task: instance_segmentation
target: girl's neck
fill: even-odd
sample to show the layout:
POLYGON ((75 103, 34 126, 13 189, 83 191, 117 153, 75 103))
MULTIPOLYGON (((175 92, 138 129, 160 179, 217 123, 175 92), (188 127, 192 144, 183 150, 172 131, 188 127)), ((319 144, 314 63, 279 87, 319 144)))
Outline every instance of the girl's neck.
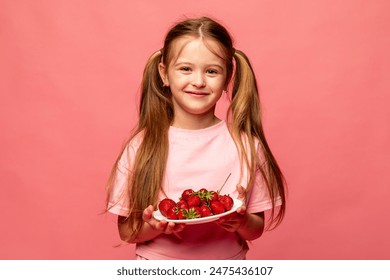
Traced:
POLYGON ((214 115, 207 117, 200 116, 198 117, 184 118, 180 118, 176 117, 173 122, 172 126, 179 128, 191 130, 195 130, 202 129, 212 126, 220 122, 221 121, 219 118, 214 115))

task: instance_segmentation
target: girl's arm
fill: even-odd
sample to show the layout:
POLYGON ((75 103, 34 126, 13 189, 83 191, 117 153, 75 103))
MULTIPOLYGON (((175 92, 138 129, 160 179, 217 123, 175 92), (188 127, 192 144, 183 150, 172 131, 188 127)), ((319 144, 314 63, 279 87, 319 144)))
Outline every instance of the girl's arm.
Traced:
POLYGON ((264 212, 254 213, 247 213, 245 203, 245 189, 241 186, 237 186, 238 196, 239 199, 243 200, 243 206, 237 209, 237 211, 227 216, 221 218, 216 222, 226 230, 232 232, 237 232, 240 237, 245 240, 253 240, 259 238, 262 234, 264 230, 264 212))
POLYGON ((241 237, 246 240, 253 240, 258 238, 263 234, 264 228, 264 212, 259 212, 261 213, 249 213, 243 214, 248 217, 243 219, 244 221, 241 225, 237 230, 237 232, 240 236, 241 237))
POLYGON ((145 242, 151 240, 155 238, 161 234, 173 234, 179 238, 178 233, 184 229, 185 224, 176 225, 175 223, 164 221, 159 221, 153 218, 152 214, 154 210, 152 204, 143 211, 143 225, 140 231, 136 237, 130 240, 130 238, 132 231, 128 225, 125 221, 127 217, 118 216, 118 227, 120 238, 124 241, 131 243, 138 243, 145 242))
POLYGON ((256 213, 247 213, 245 207, 240 207, 236 212, 229 215, 221 218, 218 220, 218 224, 226 230, 232 232, 236 231, 241 238, 245 240, 253 240, 258 238, 262 235, 264 228, 264 212, 256 213))

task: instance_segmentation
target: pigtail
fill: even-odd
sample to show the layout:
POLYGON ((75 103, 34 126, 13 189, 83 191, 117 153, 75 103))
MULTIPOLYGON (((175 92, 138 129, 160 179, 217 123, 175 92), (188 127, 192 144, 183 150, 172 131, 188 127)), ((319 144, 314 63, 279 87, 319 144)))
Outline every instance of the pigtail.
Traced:
POLYGON ((173 118, 173 107, 169 96, 170 94, 169 89, 164 86, 158 71, 158 68, 162 55, 160 50, 151 56, 145 68, 141 87, 142 95, 140 106, 140 115, 138 132, 142 134, 142 141, 137 153, 134 161, 133 178, 129 178, 131 187, 130 196, 130 210, 129 222, 134 225, 133 238, 137 235, 143 224, 142 217, 142 213, 145 208, 150 205, 156 205, 159 193, 161 189, 166 167, 168 155, 168 130, 173 118))
POLYGON ((168 87, 165 87, 158 71, 159 64, 162 60, 162 52, 157 50, 149 59, 144 70, 141 88, 142 96, 141 94, 139 129, 155 127, 156 118, 165 126, 169 125, 173 118, 173 108, 170 96, 170 92, 168 87), (161 111, 166 114, 161 115, 161 111))
POLYGON ((115 164, 109 180, 109 188, 113 187, 120 158, 130 143, 137 137, 141 137, 140 145, 138 149, 135 157, 132 161, 133 167, 127 179, 127 193, 125 193, 129 201, 129 213, 126 219, 121 219, 121 223, 126 223, 131 233, 129 241, 134 239, 138 234, 141 229, 143 224, 142 215, 144 209, 151 205, 156 206, 158 195, 161 189, 166 167, 168 155, 168 130, 173 118, 173 106, 171 101, 169 88, 164 87, 163 83, 158 71, 159 64, 161 61, 162 55, 161 51, 156 51, 149 59, 145 67, 141 87, 141 100, 139 110, 139 118, 138 125, 132 136, 125 144, 115 164))
POLYGON ((272 201, 272 207, 268 229, 271 229, 279 225, 284 216, 286 199, 285 198, 285 181, 281 171, 269 147, 265 137, 261 120, 261 113, 258 88, 257 83, 253 69, 247 57, 242 51, 236 50, 234 56, 236 68, 235 67, 234 82, 232 92, 232 100, 228 112, 227 119, 232 119, 231 124, 231 129, 232 135, 240 151, 246 151, 241 153, 241 161, 248 166, 249 174, 249 188, 254 184, 256 172, 260 172, 267 186, 270 197, 272 201), (255 143, 256 138, 258 141, 263 154, 264 159, 260 159, 257 152, 258 148, 255 143), (275 205, 278 197, 282 199, 282 203, 277 214, 275 214, 275 205), (242 139, 243 134, 247 138, 249 146, 247 148, 242 139))

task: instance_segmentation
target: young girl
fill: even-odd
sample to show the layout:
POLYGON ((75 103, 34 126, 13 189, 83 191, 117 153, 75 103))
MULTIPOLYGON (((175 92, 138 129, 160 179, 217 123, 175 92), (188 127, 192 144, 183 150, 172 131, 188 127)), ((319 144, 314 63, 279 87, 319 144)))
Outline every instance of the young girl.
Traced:
POLYGON ((129 243, 135 243, 137 259, 245 259, 248 249, 247 242, 261 236, 264 229, 264 211, 271 210, 269 228, 275 227, 282 221, 285 211, 285 185, 283 177, 266 141, 261 123, 258 91, 255 76, 248 59, 244 53, 233 48, 231 37, 225 28, 210 18, 203 17, 198 19, 189 19, 177 24, 168 32, 162 49, 154 53, 148 61, 144 71, 138 127, 121 152, 114 166, 107 188, 107 209, 118 216, 118 228, 121 239, 129 243), (197 225, 188 225, 156 220, 152 214, 161 200, 167 197, 177 201, 185 189, 204 189, 217 191, 230 173, 231 175, 220 193, 242 200, 243 204, 237 211, 216 221, 197 225), (218 119, 215 114, 216 102, 231 90, 231 103, 227 113, 226 121, 218 119))

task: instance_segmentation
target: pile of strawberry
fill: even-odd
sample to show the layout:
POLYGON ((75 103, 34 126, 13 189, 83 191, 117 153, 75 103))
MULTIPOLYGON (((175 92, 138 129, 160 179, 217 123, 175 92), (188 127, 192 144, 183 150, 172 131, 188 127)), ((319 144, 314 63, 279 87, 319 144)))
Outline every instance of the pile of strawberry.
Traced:
POLYGON ((229 195, 219 195, 219 192, 211 191, 203 188, 198 191, 194 191, 193 189, 186 189, 182 194, 178 202, 176 202, 170 198, 166 198, 160 201, 158 207, 162 215, 172 220, 183 219, 192 219, 211 216, 223 213, 232 209, 234 201, 229 195))

